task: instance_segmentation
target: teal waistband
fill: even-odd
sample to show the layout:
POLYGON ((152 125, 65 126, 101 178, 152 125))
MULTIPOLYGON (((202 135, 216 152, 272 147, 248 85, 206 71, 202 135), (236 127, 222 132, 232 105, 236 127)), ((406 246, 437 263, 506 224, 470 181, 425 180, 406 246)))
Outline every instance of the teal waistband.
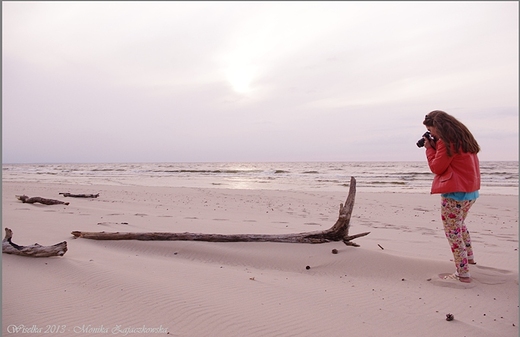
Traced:
POLYGON ((443 197, 453 199, 459 201, 470 200, 474 200, 478 198, 479 196, 479 190, 472 192, 455 192, 443 194, 440 195, 443 197))

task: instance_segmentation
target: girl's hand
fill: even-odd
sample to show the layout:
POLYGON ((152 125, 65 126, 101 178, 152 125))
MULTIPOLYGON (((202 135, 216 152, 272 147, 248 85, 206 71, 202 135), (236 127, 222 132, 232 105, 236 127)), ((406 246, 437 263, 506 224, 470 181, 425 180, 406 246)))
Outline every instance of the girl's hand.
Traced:
POLYGON ((425 144, 424 145, 426 149, 427 149, 431 148, 436 149, 435 144, 436 143, 432 140, 425 137, 424 136, 425 142, 425 144))

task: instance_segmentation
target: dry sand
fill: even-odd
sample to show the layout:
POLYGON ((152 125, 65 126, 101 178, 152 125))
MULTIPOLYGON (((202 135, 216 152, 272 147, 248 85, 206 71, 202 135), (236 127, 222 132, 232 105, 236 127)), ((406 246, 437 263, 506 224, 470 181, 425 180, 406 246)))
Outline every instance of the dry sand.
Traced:
POLYGON ((102 241, 72 238, 71 231, 101 231, 227 233, 294 233, 327 229, 335 223, 340 205, 349 193, 251 190, 69 185, 4 182, 3 187, 3 227, 13 229, 13 242, 22 245, 38 244, 51 245, 66 239, 69 251, 62 257, 33 258, 2 254, 2 335, 40 335, 57 330, 60 336, 137 335, 210 336, 466 336, 471 337, 518 336, 518 196, 482 195, 469 213, 467 223, 472 235, 477 265, 470 268, 474 281, 469 285, 438 280, 437 274, 455 271, 450 250, 439 220, 439 195, 400 193, 357 193, 349 234, 371 231, 370 235, 355 240, 361 247, 348 247, 340 242, 321 244, 102 241), (69 201, 70 205, 23 204, 14 197, 21 194, 69 201), (63 198, 58 192, 83 193, 101 193, 98 199, 63 198), (454 314, 454 321, 445 320, 448 313, 454 314))

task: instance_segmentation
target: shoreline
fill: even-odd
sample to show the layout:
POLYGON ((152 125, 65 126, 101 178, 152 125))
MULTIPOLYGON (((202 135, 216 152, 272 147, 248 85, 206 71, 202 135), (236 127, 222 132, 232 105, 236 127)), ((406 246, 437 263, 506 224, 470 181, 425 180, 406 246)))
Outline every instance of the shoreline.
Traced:
MULTIPOLYGON (((420 162, 303 162, 293 163, 152 163, 130 164, 93 164, 3 165, 3 181, 62 183, 68 184, 129 186, 134 185, 144 186, 173 187, 219 188, 258 190, 286 190, 301 191, 348 192, 348 184, 352 176, 356 177, 358 191, 381 193, 393 192, 402 193, 429 193, 433 176, 426 163, 420 162)), ((482 181, 481 194, 518 195, 518 162, 484 162, 481 166, 482 181)))
MULTIPOLYGON (((45 181, 9 180, 3 181, 3 184, 31 184, 55 186, 58 185, 76 187, 81 190, 91 190, 96 186, 114 187, 139 188, 160 188, 215 189, 234 191, 248 191, 252 192, 256 191, 291 192, 296 193, 300 192, 327 193, 348 194, 349 189, 347 181, 343 186, 324 188, 299 188, 295 187, 287 188, 266 187, 261 184, 257 185, 263 187, 241 187, 237 185, 234 187, 230 184, 210 182, 186 183, 186 181, 180 181, 176 183, 164 184, 164 182, 151 183, 150 181, 136 182, 135 177, 126 181, 114 181, 110 182, 99 180, 81 181, 80 179, 74 178, 75 179, 60 181, 45 181)), ((381 187, 378 191, 377 187, 358 186, 357 188, 358 193, 379 194, 379 193, 398 194, 437 195, 439 194, 431 194, 429 187, 421 189, 400 189, 389 187, 390 188, 381 187)), ((499 187, 482 186, 480 190, 480 195, 494 196, 519 197, 518 188, 513 191, 511 187, 497 188, 499 187)))

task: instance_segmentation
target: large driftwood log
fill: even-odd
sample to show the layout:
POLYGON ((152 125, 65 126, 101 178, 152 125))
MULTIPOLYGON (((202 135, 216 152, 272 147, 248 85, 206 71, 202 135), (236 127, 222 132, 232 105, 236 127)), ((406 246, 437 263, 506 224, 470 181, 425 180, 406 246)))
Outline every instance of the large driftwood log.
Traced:
POLYGON ((85 198, 95 198, 99 197, 99 193, 95 194, 78 194, 64 193, 60 193, 58 194, 65 196, 63 197, 68 197, 85 198))
POLYGON ((17 194, 16 198, 24 203, 39 203, 47 205, 51 205, 60 204, 69 205, 69 202, 65 202, 58 200, 42 198, 43 197, 29 197, 25 195, 19 196, 17 194))
POLYGON ((276 242, 299 243, 324 243, 334 241, 343 241, 346 245, 355 246, 360 246, 353 242, 354 239, 368 235, 371 232, 367 232, 354 235, 349 235, 350 221, 355 199, 356 187, 356 179, 352 177, 350 183, 349 193, 345 205, 340 204, 338 221, 329 229, 322 231, 287 234, 272 235, 266 234, 214 234, 192 233, 187 232, 181 233, 155 232, 91 232, 73 231, 71 234, 76 238, 80 238, 100 240, 133 240, 156 241, 197 241, 220 242, 276 242))
POLYGON ((8 228, 5 228, 5 236, 2 242, 2 253, 12 254, 33 257, 41 257, 62 256, 66 253, 67 249, 67 243, 66 241, 50 246, 42 246, 37 243, 33 245, 27 246, 21 246, 16 244, 11 241, 12 237, 12 230, 8 228))

